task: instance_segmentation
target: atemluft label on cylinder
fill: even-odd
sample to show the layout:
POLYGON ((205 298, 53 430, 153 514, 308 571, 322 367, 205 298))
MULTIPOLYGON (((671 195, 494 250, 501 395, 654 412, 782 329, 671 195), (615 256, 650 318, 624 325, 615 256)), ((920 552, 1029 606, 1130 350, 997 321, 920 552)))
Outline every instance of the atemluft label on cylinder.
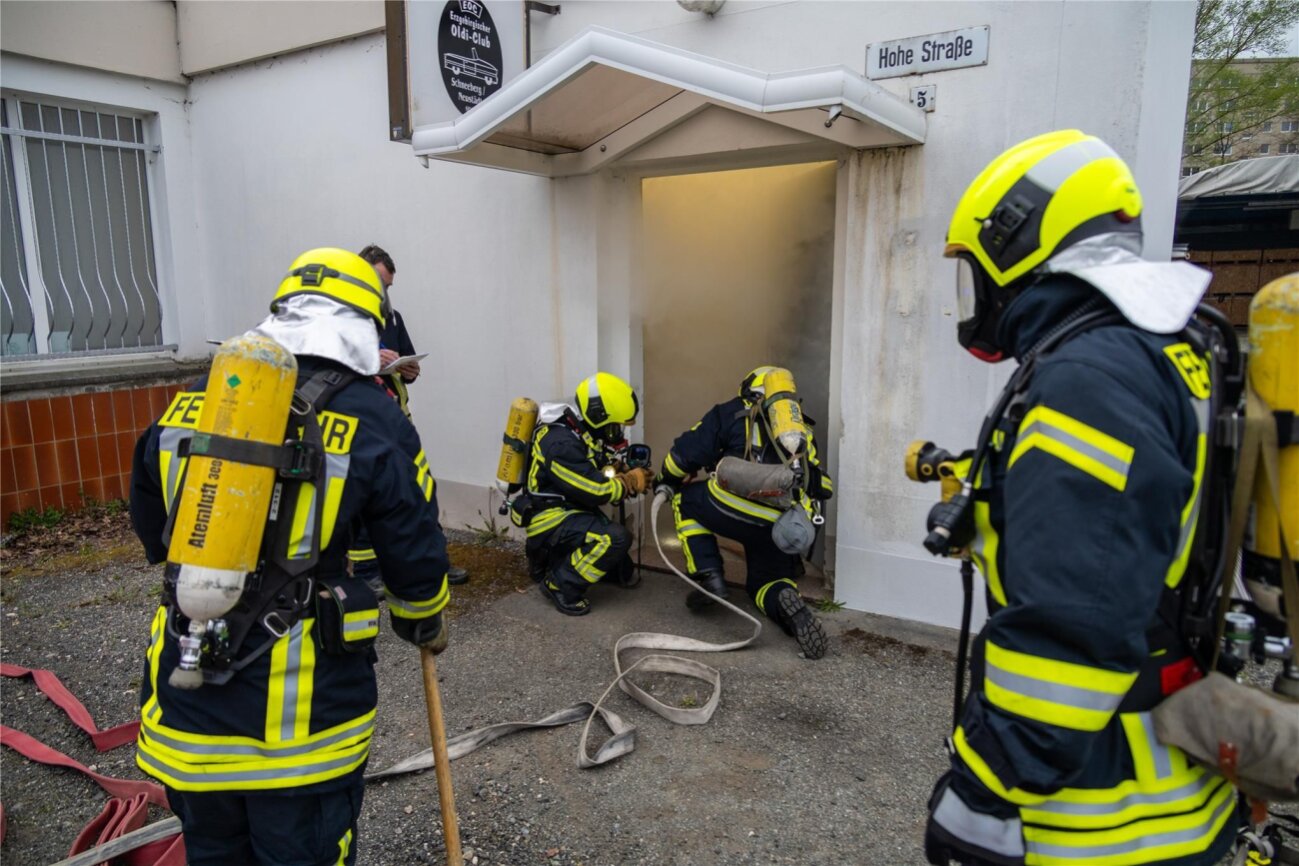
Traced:
POLYGON ((987 63, 989 50, 990 26, 984 26, 970 28, 902 39, 868 44, 866 54, 866 76, 871 79, 879 79, 983 65, 987 63))

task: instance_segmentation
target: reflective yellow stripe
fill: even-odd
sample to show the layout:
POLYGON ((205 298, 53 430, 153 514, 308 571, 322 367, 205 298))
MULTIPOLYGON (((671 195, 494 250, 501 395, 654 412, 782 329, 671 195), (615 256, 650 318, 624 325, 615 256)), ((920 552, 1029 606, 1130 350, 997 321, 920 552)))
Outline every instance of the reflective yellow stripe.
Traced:
POLYGON ((1224 782, 1201 807, 1184 814, 1143 819, 1109 830, 1089 830, 1081 832, 1025 826, 1026 862, 1030 866, 1129 866, 1176 859, 1204 852, 1210 848, 1234 812, 1234 789, 1224 782))
POLYGON ((762 586, 755 595, 755 605, 765 614, 765 598, 770 589, 775 586, 783 585, 789 585, 797 589, 797 585, 792 579, 778 579, 762 586))
POLYGON ((379 627, 378 609, 369 609, 360 611, 349 612, 344 614, 343 637, 345 641, 358 641, 378 636, 379 627))
POLYGON ((339 842, 339 857, 336 862, 336 866, 344 866, 350 851, 353 835, 350 827, 339 842))
POLYGON ((404 619, 423 619, 438 613, 445 607, 449 600, 449 586, 444 576, 442 580, 441 589, 433 599, 424 601, 412 601, 399 598, 394 595, 385 587, 385 596, 392 616, 404 619))
POLYGON ((556 507, 545 510, 534 516, 527 529, 528 538, 539 535, 552 529, 559 525, 569 516, 580 512, 573 509, 567 509, 556 507))
MULTIPOLYGON (((1198 429, 1196 448, 1196 460, 1191 493, 1182 512, 1177 552, 1166 574, 1165 583, 1170 588, 1177 588, 1185 573, 1194 540, 1203 490, 1202 484, 1207 458, 1207 438, 1210 422, 1211 402, 1207 399, 1192 399, 1191 403, 1198 429)), ((1180 365, 1179 370, 1186 376, 1186 372, 1180 365)), ((1189 386, 1194 379, 1187 381, 1189 386)))
MULTIPOLYGON (((176 492, 168 482, 170 466, 173 456, 171 452, 166 450, 160 450, 159 455, 159 466, 164 505, 164 510, 170 512, 171 506, 171 502, 176 492)), ((179 471, 176 479, 180 478, 179 471)))
POLYGON ((548 467, 558 478, 576 489, 589 493, 595 496, 615 498, 617 493, 621 490, 621 484, 615 478, 602 483, 598 483, 590 480, 560 464, 552 461, 548 467))
POLYGON ((180 731, 146 720, 142 723, 137 752, 137 763, 144 772, 175 788, 194 791, 209 790, 267 789, 296 787, 345 775, 359 768, 367 758, 374 716, 373 709, 364 715, 312 735, 278 743, 270 743, 246 737, 222 737, 199 735, 180 731))
POLYGON ((1040 404, 1028 412, 1020 425, 1017 442, 1008 462, 1008 469, 1013 468, 1021 456, 1035 448, 1052 455, 1119 491, 1125 490, 1130 465, 1135 452, 1132 447, 1084 423, 1040 404))
POLYGON ((142 708, 141 713, 143 719, 157 718, 162 711, 159 704, 157 687, 161 652, 165 635, 167 616, 167 610, 165 606, 160 606, 155 613, 151 626, 150 643, 146 653, 146 658, 148 662, 150 682, 150 696, 142 708))
POLYGON ((677 535, 682 544, 682 550, 686 560, 687 572, 692 574, 697 570, 696 563, 689 539, 695 537, 710 536, 714 535, 695 521, 683 518, 680 507, 681 499, 681 493, 676 493, 671 501, 677 535))
POLYGON ((347 554, 349 559, 355 562, 362 562, 375 560, 377 556, 373 548, 358 548, 356 549, 349 549, 347 554))
POLYGON ((664 461, 663 467, 665 471, 681 479, 685 478, 687 474, 679 465, 675 459, 673 453, 669 451, 664 461))
POLYGON ((597 582, 604 576, 605 572, 594 565, 606 553, 612 542, 610 535, 588 532, 586 536, 586 542, 593 545, 585 555, 580 555, 580 548, 571 555, 570 561, 576 571, 586 580, 591 583, 597 582))
POLYGON ((1003 800, 1020 805, 1033 805, 1045 802, 1047 797, 1027 792, 1017 788, 1006 788, 980 755, 968 744, 962 727, 958 727, 952 737, 952 742, 957 754, 966 765, 987 788, 1003 800))
POLYGON ((1041 657, 1006 649, 988 640, 986 644, 984 694, 989 702, 1007 712, 1037 721, 1077 730, 1098 731, 1106 726, 1136 678, 1136 673, 1124 673, 1041 657))
POLYGON ((1003 606, 1008 605, 1005 590, 1000 577, 997 561, 999 546, 999 536, 991 522, 989 502, 974 501, 974 516, 976 535, 970 551, 971 556, 985 579, 989 591, 997 602, 1003 606))
POLYGON ((315 619, 304 619, 295 624, 288 634, 276 640, 271 652, 265 727, 265 740, 269 743, 298 740, 309 735, 315 660, 315 648, 311 633, 315 619))
POLYGON ((430 470, 424 450, 420 450, 414 461, 417 471, 417 475, 416 479, 426 501, 431 501, 435 488, 435 483, 430 470))
POLYGON ((780 517, 781 511, 761 505, 735 495, 725 490, 718 485, 715 478, 710 478, 708 485, 709 492, 716 500, 738 512, 757 518, 765 522, 773 523, 780 517))
POLYGON ((314 532, 314 527, 308 523, 314 519, 315 485, 303 482, 300 486, 293 515, 287 553, 288 559, 303 558, 309 555, 311 539, 309 533, 314 532))
POLYGON ((365 740, 372 732, 375 709, 313 734, 291 740, 272 742, 244 736, 203 734, 187 731, 150 721, 143 723, 149 734, 151 750, 194 762, 234 763, 267 760, 281 760, 350 747, 365 740))
POLYGON ((345 478, 336 478, 330 477, 327 482, 324 506, 325 510, 322 523, 322 538, 320 544, 322 550, 329 545, 335 525, 345 485, 345 478))

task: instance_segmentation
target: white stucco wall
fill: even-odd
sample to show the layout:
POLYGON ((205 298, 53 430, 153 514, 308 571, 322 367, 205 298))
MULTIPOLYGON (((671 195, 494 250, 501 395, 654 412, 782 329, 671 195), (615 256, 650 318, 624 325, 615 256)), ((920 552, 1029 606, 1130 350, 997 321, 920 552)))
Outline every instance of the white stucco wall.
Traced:
POLYGON ((923 148, 860 152, 845 167, 843 298, 835 328, 842 327, 838 425, 830 430, 838 462, 836 596, 850 607, 947 625, 958 622, 960 596, 955 564, 933 560, 920 546, 926 514, 938 492, 906 481, 901 469, 903 449, 912 438, 931 438, 956 451, 971 445, 979 423, 1010 367, 987 367, 965 354, 954 341, 954 265, 940 257, 948 218, 961 190, 993 156, 1019 140, 1052 129, 1077 127, 1103 137, 1131 163, 1146 198, 1147 256, 1165 259, 1170 248, 1194 3, 743 3, 732 0, 714 18, 688 12, 671 3, 568 3, 559 17, 534 16, 534 55, 538 56, 595 23, 772 73, 835 63, 863 72, 867 43, 986 24, 992 27, 987 66, 880 81, 885 88, 906 98, 914 84, 938 84, 938 101, 923 148))
POLYGON ((547 180, 436 161, 424 168, 407 146, 388 142, 384 40, 373 35, 194 77, 190 90, 197 196, 193 202, 194 226, 203 255, 198 273, 211 302, 205 335, 217 339, 244 330, 261 318, 279 281, 296 254, 319 245, 358 250, 371 241, 389 250, 398 267, 392 296, 421 352, 431 353, 411 391, 411 406, 444 501, 447 527, 475 521, 494 473, 505 416, 511 399, 524 393, 547 399, 561 392, 574 367, 594 364, 594 340, 586 350, 557 338, 562 324, 575 316, 583 328, 594 324, 593 279, 584 285, 565 271, 584 254, 578 245, 552 251, 552 228, 566 211, 547 180), (455 482, 476 485, 477 495, 457 500, 455 482))
POLYGON ((5 0, 0 6, 0 48, 8 52, 126 75, 183 83, 177 39, 176 4, 167 0, 117 0, 113 2, 88 3, 71 0, 5 0))
MULTIPOLYGON (((477 521, 494 468, 505 410, 514 396, 560 397, 597 364, 640 379, 640 334, 635 291, 637 175, 607 174, 558 182, 434 160, 424 169, 405 145, 389 144, 383 36, 369 35, 195 76, 188 88, 145 88, 124 78, 4 56, 4 86, 158 112, 168 239, 159 245, 161 278, 182 354, 203 353, 203 340, 243 331, 259 318, 291 258, 311 246, 382 244, 398 262, 394 297, 420 350, 432 353, 411 393, 414 414, 441 489, 449 527, 477 521)), ((1072 125, 1097 133, 1130 160, 1145 192, 1148 256, 1166 255, 1171 231, 1194 6, 1192 2, 1128 3, 742 3, 732 0, 712 19, 667 2, 566 2, 559 16, 533 15, 534 55, 539 57, 590 24, 599 24, 769 72, 839 63, 863 71, 866 43, 986 24, 992 27, 988 66, 884 81, 882 86, 905 97, 915 83, 938 84, 938 103, 923 147, 853 154, 840 167, 834 308, 831 412, 824 435, 837 465, 837 596, 851 607, 948 625, 956 623, 960 590, 953 565, 932 560, 919 545, 935 490, 906 482, 900 467, 906 442, 924 436, 953 449, 968 447, 1008 368, 988 368, 961 352, 954 339, 954 267, 940 256, 947 218, 961 189, 998 151, 1032 134, 1072 125)))
POLYGON ((189 75, 289 52, 383 29, 385 24, 384 4, 375 0, 190 0, 177 0, 173 14, 179 36, 180 64, 185 74, 189 75))

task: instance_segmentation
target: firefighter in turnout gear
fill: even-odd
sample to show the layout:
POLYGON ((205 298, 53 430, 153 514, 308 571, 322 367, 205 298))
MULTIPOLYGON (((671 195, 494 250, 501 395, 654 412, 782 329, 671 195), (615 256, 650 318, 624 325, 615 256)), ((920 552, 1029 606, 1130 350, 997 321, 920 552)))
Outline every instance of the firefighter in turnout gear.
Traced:
MULTIPOLYGON (((286 433, 310 459, 285 465, 275 462, 288 447, 269 446, 272 455, 249 453, 247 441, 214 435, 203 406, 213 395, 206 376, 178 395, 136 446, 131 489, 131 517, 150 562, 168 561, 162 603, 153 620, 142 685, 137 764, 165 786, 173 809, 181 819, 189 864, 353 864, 357 857, 356 831, 377 698, 373 644, 379 628, 378 600, 363 581, 346 575, 347 528, 358 521, 367 527, 382 568, 391 622, 398 636, 439 653, 446 645, 447 557, 430 470, 415 429, 373 378, 379 367, 378 334, 386 312, 385 294, 373 268, 352 252, 319 248, 296 259, 274 298, 271 315, 243 339, 272 339, 296 358, 297 387, 286 433), (176 596, 187 566, 175 564, 184 540, 168 545, 178 503, 196 481, 186 474, 201 454, 278 469, 276 494, 267 514, 259 567, 247 577, 238 603, 219 621, 189 631, 206 635, 192 685, 173 686, 189 622, 176 596)), ((205 528, 207 545, 236 544, 240 533, 213 517, 205 528)), ((229 387, 253 384, 229 375, 229 387)))
MULTIPOLYGON (((701 420, 675 440, 660 469, 654 486, 671 498, 676 526, 690 576, 712 595, 727 597, 723 563, 715 535, 739 540, 746 552, 746 591, 759 609, 796 640, 807 658, 821 658, 827 646, 823 627, 803 602, 795 579, 801 572, 801 555, 782 551, 773 538, 773 527, 782 516, 783 510, 725 489, 716 476, 703 483, 685 483, 697 472, 713 473, 724 458, 738 458, 755 463, 779 466, 791 457, 773 435, 764 403, 776 395, 767 386, 774 373, 789 375, 784 369, 766 366, 751 371, 742 382, 737 397, 713 407, 701 420)), ((820 467, 810 425, 799 413, 793 425, 807 445, 803 489, 796 491, 792 508, 811 511, 833 495, 832 479, 820 467)), ((707 595, 695 589, 686 598, 687 607, 698 609, 714 604, 707 595)))
POLYGON ((984 362, 1012 356, 1021 364, 961 471, 969 476, 966 521, 935 526, 926 547, 969 555, 986 580, 989 619, 973 645, 970 690, 950 742, 951 767, 934 788, 924 846, 929 863, 1077 866, 1152 864, 1207 866, 1219 862, 1237 828, 1237 792, 1226 779, 1156 740, 1150 711, 1162 698, 1199 675, 1174 614, 1194 547, 1214 383, 1203 347, 1186 327, 1208 282, 1208 274, 1188 264, 1142 262, 1141 195, 1126 164, 1099 139, 1071 129, 1029 139, 994 159, 961 197, 948 230, 946 254, 957 259, 961 344, 984 362))
POLYGON ((542 404, 532 441, 525 493, 513 502, 512 519, 527 530, 526 550, 534 580, 561 613, 578 617, 590 611, 587 589, 612 572, 619 585, 633 586, 634 566, 628 553, 632 539, 626 529, 606 516, 600 507, 621 502, 648 490, 653 476, 647 468, 626 468, 615 457, 626 445, 623 428, 634 424, 640 407, 636 393, 627 382, 609 373, 599 372, 578 384, 575 397, 576 408, 563 404, 542 404))

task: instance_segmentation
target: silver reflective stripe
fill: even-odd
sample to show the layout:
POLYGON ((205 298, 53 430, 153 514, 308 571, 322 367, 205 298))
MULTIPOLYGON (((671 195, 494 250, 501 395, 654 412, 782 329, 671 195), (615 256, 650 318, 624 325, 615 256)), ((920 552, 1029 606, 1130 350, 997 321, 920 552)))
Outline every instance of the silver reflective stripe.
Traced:
MULTIPOLYGON (((1130 840, 1108 844, 1085 846, 1073 846, 1049 844, 1028 840, 1027 845, 1029 853, 1042 857, 1074 860, 1082 864, 1093 864, 1099 858, 1112 855, 1132 854, 1140 851, 1199 840, 1208 833, 1224 812, 1235 807, 1235 797, 1227 797, 1200 825, 1182 830, 1161 833, 1155 832, 1139 835, 1130 840)), ((1080 839, 1086 837, 1086 833, 1078 833, 1080 839)), ((1206 848, 1212 840, 1205 840, 1206 848)))
POLYGON ((280 738, 284 740, 290 740, 294 738, 298 697, 300 685, 302 648, 305 629, 301 620, 292 627, 287 637, 286 656, 281 714, 280 738))
POLYGON ((1157 793, 1135 792, 1111 803, 1080 803, 1055 800, 1031 807, 1034 811, 1054 814, 1080 816, 1084 815, 1091 816, 1113 814, 1117 815, 1130 808, 1146 805, 1167 804, 1196 795, 1211 786, 1225 781, 1220 777, 1206 772, 1194 780, 1176 788, 1157 793))
POLYGON ((1108 693, 1039 679, 1012 672, 998 666, 990 660, 985 660, 985 678, 994 684, 1021 695, 1079 709, 1107 712, 1115 711, 1124 697, 1123 693, 1108 693))
POLYGON ((194 431, 188 428, 174 427, 163 427, 160 432, 159 445, 160 450, 167 452, 171 455, 168 470, 168 478, 162 479, 164 486, 164 504, 169 509, 171 505, 171 501, 178 492, 180 470, 182 462, 179 453, 180 442, 192 438, 194 431))
POLYGON ((933 813, 933 820, 955 837, 1001 855, 1016 858, 1023 857, 1025 852, 1021 821, 1017 818, 1011 819, 1001 819, 971 810, 949 787, 944 793, 933 813))
MULTIPOLYGON (((325 470, 319 484, 302 485, 300 497, 306 497, 307 516, 304 524, 301 538, 290 548, 289 557, 293 559, 307 558, 310 554, 316 527, 316 509, 322 506, 333 479, 342 479, 345 483, 350 465, 350 455, 339 455, 326 453, 325 470), (310 495, 306 496, 309 489, 310 495)), ((295 509, 295 516, 301 509, 303 500, 299 499, 299 505, 295 509)), ((321 539, 321 547, 325 546, 329 539, 321 539)))
MULTIPOLYGON (((1174 557, 1174 562, 1180 559, 1187 546, 1191 540, 1198 521, 1198 515, 1202 499, 1203 485, 1203 477, 1193 490, 1193 503, 1186 520, 1181 526, 1177 548, 1174 557)), ((1209 421, 1210 403, 1207 399, 1191 399, 1192 406, 1196 419, 1200 435, 1207 437, 1209 421)), ((1202 473, 1204 467, 1203 464, 1197 466, 1197 471, 1202 473)), ((1207 439, 1204 446, 1207 447, 1207 439)))
POLYGON ((1137 714, 1146 739, 1146 745, 1152 757, 1156 779, 1165 779, 1171 777, 1173 773, 1169 749, 1158 740, 1155 731, 1152 714, 1148 711, 1137 714))
POLYGON ((272 748, 253 745, 219 744, 197 744, 179 740, 161 733, 151 726, 144 729, 146 739, 163 745, 175 751, 200 758, 204 756, 245 756, 272 759, 294 757, 316 751, 322 751, 335 744, 359 735, 370 735, 374 723, 368 719, 327 737, 307 744, 301 744, 283 748, 272 748))
POLYGON ((1049 423, 1041 420, 1035 420, 1020 431, 1018 442, 1022 442, 1035 433, 1059 442, 1109 468, 1126 480, 1130 466, 1130 461, 1124 461, 1049 423))
POLYGON ((343 630, 345 638, 349 635, 359 633, 378 628, 378 613, 376 608, 373 616, 362 620, 353 621, 344 623, 343 630))
POLYGON ((303 484, 300 488, 299 497, 295 510, 294 519, 305 507, 306 511, 306 518, 303 524, 301 537, 297 539, 297 543, 290 548, 289 555, 290 559, 307 558, 310 554, 315 531, 315 510, 318 504, 318 487, 313 484, 303 484))
POLYGON ((1117 158, 1117 154, 1102 142, 1093 139, 1076 142, 1050 155, 1032 167, 1026 174, 1027 179, 1049 192, 1056 192, 1074 173, 1096 160, 1109 157, 1117 158))
POLYGON ((385 596, 390 608, 395 608, 413 615, 408 618, 420 618, 432 615, 433 601, 429 600, 420 602, 413 602, 398 598, 385 589, 385 596))
MULTIPOLYGON (((180 781, 198 784, 208 787, 218 784, 294 778, 322 773, 356 764, 364 759, 365 750, 309 764, 282 768, 239 769, 222 772, 213 772, 209 769, 199 772, 187 772, 165 763, 145 750, 137 750, 137 758, 165 775, 180 781)), ((209 764, 205 768, 223 766, 218 764, 209 764)))

